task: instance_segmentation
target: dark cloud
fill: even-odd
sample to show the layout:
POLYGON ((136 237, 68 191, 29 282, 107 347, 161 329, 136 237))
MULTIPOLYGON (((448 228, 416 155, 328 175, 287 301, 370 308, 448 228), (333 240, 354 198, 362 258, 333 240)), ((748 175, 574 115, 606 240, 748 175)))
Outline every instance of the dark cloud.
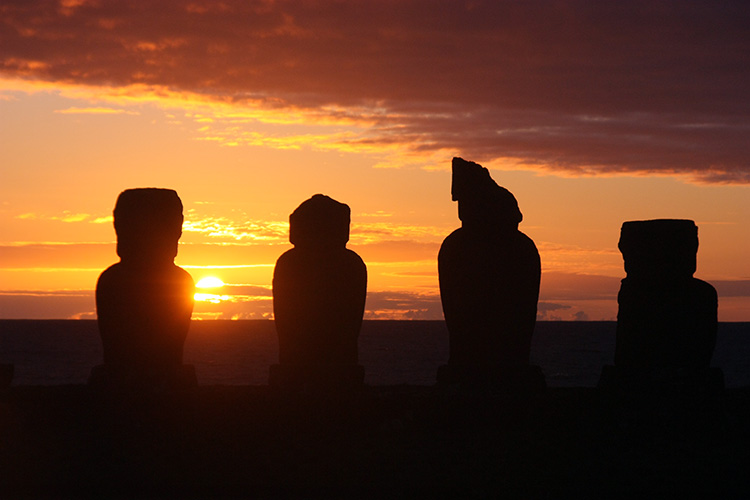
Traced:
POLYGON ((590 319, 589 318, 588 314, 584 311, 576 311, 578 312, 574 313, 573 317, 575 321, 587 321, 590 319))
POLYGON ((711 280, 710 283, 716 288, 720 301, 722 297, 750 297, 750 280, 711 280))
POLYGON ((537 305, 537 320, 546 321, 558 321, 563 319, 558 315, 552 313, 571 309, 570 305, 561 304, 541 301, 537 305))
POLYGON ((539 302, 537 306, 538 312, 541 314, 545 314, 550 311, 568 310, 572 307, 569 305, 560 304, 547 302, 539 302))
POLYGON ((332 114, 363 112, 373 124, 366 141, 373 143, 409 142, 415 150, 458 150, 480 161, 506 159, 576 173, 684 173, 704 182, 750 183, 746 141, 749 132, 750 50, 750 3, 743 1, 655 2, 648 0, 614 2, 550 1, 513 2, 433 0, 297 1, 152 2, 116 2, 90 1, 68 8, 53 0, 5 1, 0 9, 0 71, 9 76, 94 85, 147 84, 194 92, 229 102, 258 101, 269 107, 320 108, 324 106, 354 107, 352 111, 333 110, 332 114))
POLYGON ((385 291, 381 292, 375 291, 368 291, 365 309, 365 319, 403 319, 426 320, 443 320, 442 306, 439 295, 433 294, 424 294, 413 292, 385 291))
POLYGON ((47 292, 25 291, 8 291, 0 293, 0 319, 92 319, 95 315, 95 300, 93 291, 53 291, 47 292))

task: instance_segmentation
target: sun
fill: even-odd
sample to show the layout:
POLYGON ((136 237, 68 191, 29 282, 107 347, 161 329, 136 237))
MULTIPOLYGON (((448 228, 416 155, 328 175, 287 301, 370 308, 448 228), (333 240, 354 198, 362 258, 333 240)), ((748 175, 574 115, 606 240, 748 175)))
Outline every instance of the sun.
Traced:
MULTIPOLYGON (((203 293, 199 292, 194 294, 194 300, 197 302, 206 302, 214 304, 217 304, 230 299, 230 295, 219 295, 212 291, 207 293, 203 293)), ((216 289, 225 286, 225 283, 220 279, 216 277, 204 277, 198 281, 195 285, 197 289, 216 289)))
POLYGON ((223 281, 216 277, 205 277, 201 279, 195 284, 196 288, 219 288, 225 285, 223 281))

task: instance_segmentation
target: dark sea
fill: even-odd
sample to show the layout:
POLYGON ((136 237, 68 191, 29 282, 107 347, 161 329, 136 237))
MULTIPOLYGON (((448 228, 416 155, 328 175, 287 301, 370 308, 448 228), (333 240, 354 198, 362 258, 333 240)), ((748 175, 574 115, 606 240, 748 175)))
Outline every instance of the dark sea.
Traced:
MULTIPOLYGON (((96 320, 0 320, 0 363, 11 363, 15 365, 14 385, 52 385, 85 383, 92 367, 102 362, 102 355, 96 320)), ((267 383, 269 366, 278 361, 278 345, 273 321, 262 320, 216 321, 193 321, 185 347, 184 362, 195 365, 199 383, 203 385, 263 385, 267 383)), ((438 367, 448 360, 448 333, 444 321, 378 321, 364 321, 359 341, 360 361, 366 372, 365 382, 370 385, 434 385, 438 367)), ((550 387, 595 387, 603 365, 613 363, 616 322, 538 322, 533 339, 531 360, 542 368, 550 387)), ((720 323, 717 344, 712 364, 723 369, 727 387, 750 386, 750 323, 720 323)))

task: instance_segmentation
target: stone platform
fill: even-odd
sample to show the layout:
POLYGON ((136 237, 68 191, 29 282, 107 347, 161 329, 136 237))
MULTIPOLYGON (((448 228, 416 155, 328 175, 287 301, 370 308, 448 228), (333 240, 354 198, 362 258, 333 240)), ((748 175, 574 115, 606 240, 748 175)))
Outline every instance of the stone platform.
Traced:
POLYGON ((185 392, 126 398, 105 398, 84 386, 15 386, 0 393, 0 497, 176 497, 185 498, 252 497, 399 498, 419 496, 469 498, 550 498, 735 497, 750 497, 750 388, 728 389, 714 407, 682 415, 660 409, 645 413, 613 405, 595 388, 552 388, 534 395, 464 395, 447 388, 419 386, 378 386, 347 394, 283 396, 264 386, 204 386, 185 392))

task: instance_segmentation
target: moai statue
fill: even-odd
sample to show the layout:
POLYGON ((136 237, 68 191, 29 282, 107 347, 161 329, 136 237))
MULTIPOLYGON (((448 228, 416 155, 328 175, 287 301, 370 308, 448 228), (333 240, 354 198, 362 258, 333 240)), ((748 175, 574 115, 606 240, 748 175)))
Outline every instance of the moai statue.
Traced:
POLYGON ((0 390, 7 389, 10 385, 12 381, 14 372, 14 364, 0 364, 0 390))
POLYGON ((328 389, 357 387, 363 383, 364 370, 358 363, 358 338, 363 318, 366 294, 367 272, 365 264, 356 253, 345 247, 349 238, 350 208, 324 195, 316 194, 297 208, 290 216, 290 241, 295 247, 280 256, 276 263, 273 280, 274 317, 279 341, 279 364, 271 367, 270 386, 298 389, 328 389))
POLYGON ((458 158, 452 158, 452 197, 458 204, 458 215, 463 225, 444 240, 438 256, 440 291, 444 314, 449 333, 450 355, 448 365, 441 367, 438 373, 438 383, 457 383, 468 386, 504 387, 511 389, 516 385, 531 387, 544 387, 544 379, 539 368, 529 366, 531 339, 535 326, 541 271, 540 257, 533 241, 517 229, 522 217, 515 198, 508 190, 497 185, 481 165, 458 158))
POLYGON ((96 292, 98 324, 103 346, 104 364, 93 369, 90 384, 105 387, 123 387, 139 389, 176 388, 195 385, 194 367, 182 365, 183 349, 190 323, 194 300, 194 284, 190 274, 174 264, 183 223, 182 204, 176 192, 168 189, 144 188, 126 190, 119 195, 114 211, 114 225, 117 236, 117 252, 121 260, 107 269, 99 276, 96 292))
POLYGON ((692 220, 654 220, 625 222, 622 226, 619 247, 624 259, 624 265, 627 276, 622 282, 618 297, 619 304, 615 358, 615 366, 618 371, 655 383, 661 380, 689 377, 699 372, 706 373, 709 367, 717 336, 717 294, 713 286, 694 277, 698 244, 697 228, 692 220))

